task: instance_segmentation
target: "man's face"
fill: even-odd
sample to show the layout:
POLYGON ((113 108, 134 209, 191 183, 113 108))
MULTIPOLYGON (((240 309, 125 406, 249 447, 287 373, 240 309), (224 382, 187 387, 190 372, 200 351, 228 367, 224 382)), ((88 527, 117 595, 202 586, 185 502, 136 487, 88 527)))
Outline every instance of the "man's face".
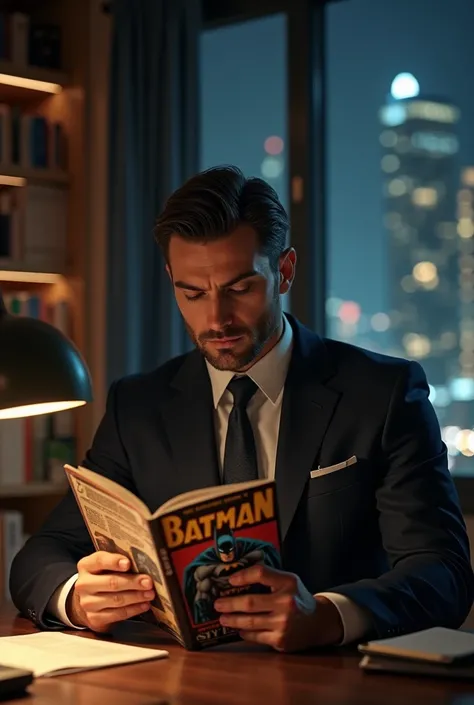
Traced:
POLYGON ((172 235, 169 247, 169 273, 173 283, 177 302, 191 338, 209 362, 217 369, 234 371, 244 369, 256 359, 272 336, 278 331, 281 321, 280 294, 288 289, 289 285, 280 284, 280 272, 272 272, 267 257, 259 253, 257 233, 250 226, 240 225, 231 235, 206 243, 193 243, 172 235))

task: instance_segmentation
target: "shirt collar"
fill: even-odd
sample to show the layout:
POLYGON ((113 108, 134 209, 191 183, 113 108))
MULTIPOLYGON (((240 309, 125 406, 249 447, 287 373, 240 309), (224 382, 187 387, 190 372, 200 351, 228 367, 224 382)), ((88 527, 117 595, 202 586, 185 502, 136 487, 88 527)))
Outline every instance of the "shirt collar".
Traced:
MULTIPOLYGON (((275 404, 284 385, 291 356, 293 340, 293 334, 291 326, 287 319, 283 315, 284 330, 278 342, 267 354, 256 362, 246 373, 256 384, 266 397, 275 404)), ((234 372, 226 370, 219 370, 215 368, 206 360, 207 367, 212 387, 214 407, 217 407, 228 384, 234 376, 234 372)))

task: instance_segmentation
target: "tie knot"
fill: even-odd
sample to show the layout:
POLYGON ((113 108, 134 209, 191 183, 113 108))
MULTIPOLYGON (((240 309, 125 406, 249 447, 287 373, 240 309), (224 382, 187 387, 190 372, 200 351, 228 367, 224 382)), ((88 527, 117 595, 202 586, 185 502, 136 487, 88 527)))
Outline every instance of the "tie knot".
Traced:
POLYGON ((257 390, 258 387, 252 379, 246 375, 239 377, 234 377, 227 386, 227 388, 232 394, 234 401, 234 406, 237 406, 241 408, 246 408, 250 400, 257 390))

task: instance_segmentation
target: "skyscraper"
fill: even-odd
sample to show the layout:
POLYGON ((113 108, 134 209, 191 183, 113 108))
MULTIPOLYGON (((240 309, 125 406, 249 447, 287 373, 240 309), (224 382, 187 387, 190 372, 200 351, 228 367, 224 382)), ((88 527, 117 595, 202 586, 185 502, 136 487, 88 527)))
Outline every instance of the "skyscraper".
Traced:
POLYGON ((456 197, 459 178, 457 124, 460 111, 448 101, 420 95, 417 81, 409 74, 401 74, 393 82, 390 96, 380 111, 383 179, 384 221, 388 255, 387 284, 391 324, 391 349, 395 354, 421 360, 431 385, 442 385, 457 372, 459 360, 459 258, 456 216, 456 197))

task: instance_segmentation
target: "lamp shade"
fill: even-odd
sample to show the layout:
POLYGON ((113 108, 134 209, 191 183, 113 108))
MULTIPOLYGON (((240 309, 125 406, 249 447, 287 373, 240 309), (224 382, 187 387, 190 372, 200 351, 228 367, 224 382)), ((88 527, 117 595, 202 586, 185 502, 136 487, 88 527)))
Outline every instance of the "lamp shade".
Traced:
POLYGON ((0 419, 37 415, 80 406, 92 400, 92 387, 90 375, 86 364, 75 345, 55 327, 39 320, 27 317, 9 315, 6 310, 0 293, 0 419))

